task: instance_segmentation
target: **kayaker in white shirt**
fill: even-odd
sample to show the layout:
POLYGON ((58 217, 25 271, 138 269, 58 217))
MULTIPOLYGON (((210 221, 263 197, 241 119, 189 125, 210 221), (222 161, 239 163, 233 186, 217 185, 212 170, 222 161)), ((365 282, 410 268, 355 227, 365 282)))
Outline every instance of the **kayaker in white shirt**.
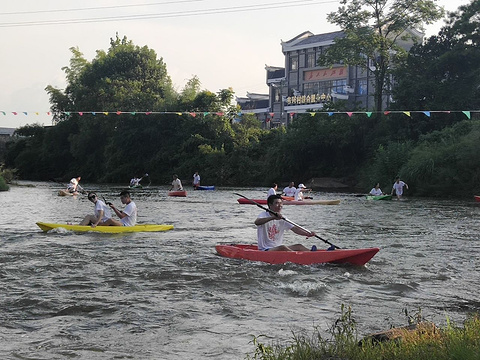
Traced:
POLYGON ((290 182, 289 186, 284 188, 283 190, 283 194, 286 196, 293 197, 295 196, 295 193, 296 189, 294 185, 294 181, 290 182))
POLYGON ((302 183, 301 183, 296 190, 294 198, 294 200, 299 201, 303 201, 304 199, 304 191, 311 191, 311 189, 307 189, 305 185, 302 183))
POLYGON ((257 233, 258 249, 265 251, 308 251, 316 249, 316 247, 309 249, 301 244, 298 244, 287 246, 283 244, 284 231, 290 229, 298 235, 310 237, 315 235, 315 233, 300 228, 284 220, 281 214, 281 210, 283 206, 283 201, 280 195, 272 195, 268 197, 267 202, 268 208, 273 212, 265 211, 260 214, 254 222, 257 227, 257 233))
POLYGON ((94 215, 87 215, 79 224, 84 226, 89 225, 93 226, 91 227, 95 227, 98 225, 103 225, 104 222, 108 221, 111 217, 111 211, 109 207, 102 201, 97 197, 96 193, 92 192, 88 193, 88 198, 95 206, 94 215))
POLYGON ((398 176, 395 180, 395 182, 393 185, 391 194, 393 195, 394 191, 398 200, 402 199, 403 191, 404 186, 408 189, 409 189, 408 185, 405 182, 401 181, 399 177, 398 176))
POLYGON ((274 195, 278 194, 276 193, 278 186, 276 183, 273 183, 271 188, 268 190, 267 195, 267 199, 270 195, 274 195))
POLYGON ((81 177, 80 176, 72 178, 67 186, 67 191, 74 194, 79 191, 84 192, 84 190, 79 184, 81 177))
POLYGON ((200 176, 198 172, 199 171, 196 171, 193 176, 193 185, 194 189, 197 189, 200 185, 200 176))
POLYGON ((126 205, 123 211, 118 210, 112 203, 107 203, 110 207, 121 220, 118 220, 111 218, 99 225, 112 226, 132 226, 136 225, 137 217, 137 208, 135 203, 131 199, 129 191, 122 191, 120 194, 120 199, 122 204, 126 205))
POLYGON ((173 176, 173 180, 171 186, 170 191, 183 191, 183 187, 181 181, 175 173, 173 176))
POLYGON ((377 196, 384 195, 384 194, 381 190, 379 186, 379 183, 377 183, 374 188, 373 187, 369 193, 369 195, 377 196))

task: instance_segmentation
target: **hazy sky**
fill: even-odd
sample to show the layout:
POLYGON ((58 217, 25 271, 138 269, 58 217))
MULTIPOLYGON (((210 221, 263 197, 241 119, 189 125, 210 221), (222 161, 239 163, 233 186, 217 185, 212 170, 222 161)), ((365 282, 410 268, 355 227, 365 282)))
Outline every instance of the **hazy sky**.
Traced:
MULTIPOLYGON (((326 21, 326 15, 339 7, 339 1, 316 0, 156 0, 85 0, 81 1, 63 0, 19 0, 3 2, 0 12, 0 47, 2 51, 0 58, 0 127, 15 127, 36 123, 49 125, 52 118, 46 115, 50 108, 48 96, 44 89, 48 85, 65 88, 65 75, 61 68, 69 65, 71 47, 78 47, 90 62, 95 56, 95 50, 108 50, 110 38, 118 33, 120 37, 127 36, 135 45, 148 47, 156 51, 158 58, 162 57, 167 66, 167 70, 178 90, 182 89, 186 81, 194 75, 198 76, 204 89, 216 92, 221 89, 232 87, 237 96, 245 96, 247 92, 267 93, 265 65, 285 66, 280 42, 289 40, 307 30, 315 34, 340 30, 326 21)), ((449 11, 457 10, 458 6, 470 3, 470 0, 438 0, 437 3, 449 11)), ((427 35, 436 34, 443 24, 443 20, 426 28, 427 35)))

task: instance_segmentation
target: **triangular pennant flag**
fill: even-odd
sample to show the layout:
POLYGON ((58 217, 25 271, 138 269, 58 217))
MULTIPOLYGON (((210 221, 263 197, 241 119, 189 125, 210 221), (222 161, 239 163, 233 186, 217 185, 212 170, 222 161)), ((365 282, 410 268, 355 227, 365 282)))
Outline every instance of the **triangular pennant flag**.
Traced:
POLYGON ((471 119, 471 112, 469 111, 462 111, 463 115, 464 113, 468 119, 471 119))
POLYGON ((194 112, 190 112, 189 114, 191 115, 189 116, 196 117, 196 113, 194 112))
POLYGON ((108 112, 103 112, 104 115, 108 115, 110 113, 108 112))
POLYGON ((5 111, 1 111, 2 114, 5 115, 6 115, 6 112, 5 111))
POLYGON ((79 112, 77 113, 81 116, 83 116, 83 112, 79 112))
POLYGON ((350 118, 353 114, 353 112, 347 112, 347 114, 350 118))
POLYGON ((290 117, 293 117, 295 113, 293 112, 291 112, 290 115, 290 117))
POLYGON ((274 116, 274 112, 271 112, 270 115, 273 119, 274 116))
POLYGON ((209 114, 209 112, 204 112, 203 115, 205 116, 209 114))
POLYGON ((404 111, 403 113, 408 116, 411 117, 411 112, 409 111, 404 111))
POLYGON ((145 115, 149 115, 153 113, 151 112, 145 112, 145 115))
POLYGON ((35 116, 36 114, 38 117, 39 113, 40 112, 35 112, 35 116))
POLYGON ((53 113, 50 112, 45 113, 49 116, 53 113))
POLYGON ((369 117, 371 117, 372 113, 373 112, 366 112, 365 114, 369 117))
POLYGON ((179 112, 175 113, 180 116, 184 114, 180 112, 179 112))
POLYGON ((13 115, 17 115, 17 112, 12 112, 13 115))
POLYGON ((64 112, 65 115, 69 116, 70 114, 70 112, 64 112))
POLYGON ((96 116, 96 112, 91 112, 92 115, 96 116))
POLYGON ((123 113, 121 111, 117 111, 116 113, 117 115, 121 115, 123 113))
POLYGON ((423 111, 423 112, 426 116, 430 117, 431 115, 430 111, 423 111))
POLYGON ((390 113, 390 111, 384 111, 384 115, 389 115, 390 113))
POLYGON ((335 113, 333 112, 328 112, 327 114, 330 116, 331 116, 335 113))
POLYGON ((224 114, 223 112, 217 112, 216 115, 221 116, 225 115, 224 114))
POLYGON ((136 112, 130 112, 131 115, 136 115, 136 112))
POLYGON ((28 115, 28 113, 27 112, 23 112, 24 115, 28 115))
POLYGON ((310 112, 310 115, 313 116, 316 114, 314 112, 310 112))

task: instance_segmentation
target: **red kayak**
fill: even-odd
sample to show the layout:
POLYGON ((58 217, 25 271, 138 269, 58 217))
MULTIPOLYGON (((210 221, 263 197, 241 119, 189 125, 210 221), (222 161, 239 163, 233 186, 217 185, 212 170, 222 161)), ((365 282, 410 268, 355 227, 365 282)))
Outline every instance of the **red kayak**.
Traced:
POLYGON ((480 196, 476 195, 474 195, 475 201, 480 202, 480 196))
POLYGON ((253 261, 260 261, 272 264, 282 264, 287 262, 306 265, 325 263, 331 263, 340 264, 347 263, 361 266, 366 264, 379 250, 379 248, 353 249, 320 250, 314 251, 297 251, 293 252, 283 251, 259 251, 257 245, 237 244, 231 244, 229 245, 216 245, 216 250, 218 254, 225 257, 250 260, 253 261))
POLYGON ((181 190, 183 191, 170 191, 168 192, 168 196, 182 197, 186 197, 187 195, 187 191, 185 190, 181 190))
MULTIPOLYGON (((302 200, 290 200, 284 199, 283 204, 284 205, 337 205, 341 202, 340 201, 339 199, 333 200, 312 200, 308 199, 302 200)), ((239 204, 246 204, 255 205, 252 201, 256 202, 258 204, 263 205, 267 205, 267 200, 265 199, 254 199, 251 201, 247 199, 243 198, 238 198, 237 200, 239 204)))

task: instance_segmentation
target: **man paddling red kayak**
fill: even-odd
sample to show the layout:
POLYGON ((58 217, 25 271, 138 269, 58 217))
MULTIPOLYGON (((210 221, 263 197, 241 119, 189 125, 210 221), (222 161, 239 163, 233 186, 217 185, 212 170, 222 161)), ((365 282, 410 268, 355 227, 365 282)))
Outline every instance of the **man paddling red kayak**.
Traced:
MULTIPOLYGON (((280 195, 270 195, 267 200, 268 210, 261 213, 254 222, 257 227, 257 231, 258 249, 265 251, 308 251, 310 250, 301 244, 297 244, 289 246, 283 245, 284 230, 291 230, 299 235, 310 237, 315 235, 315 233, 294 225, 286 221, 281 214, 281 210, 283 206, 283 201, 280 195)), ((312 246, 312 250, 316 250, 316 246, 312 246)))

